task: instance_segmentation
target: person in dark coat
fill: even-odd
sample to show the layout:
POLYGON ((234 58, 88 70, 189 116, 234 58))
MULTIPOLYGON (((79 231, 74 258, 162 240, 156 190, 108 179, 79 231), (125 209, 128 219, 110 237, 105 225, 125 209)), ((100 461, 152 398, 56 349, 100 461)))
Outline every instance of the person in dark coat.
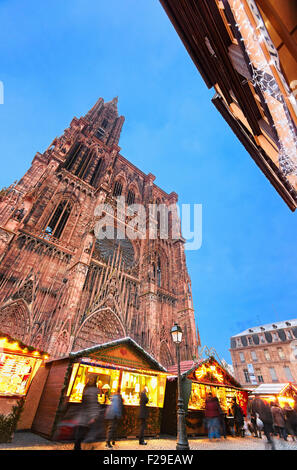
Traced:
POLYGON ((271 411, 272 413, 274 430, 278 433, 279 437, 284 439, 286 441, 287 439, 285 415, 284 412, 277 402, 272 402, 271 405, 271 411))
POLYGON ((268 403, 261 399, 262 398, 257 397, 252 400, 251 405, 251 411, 256 414, 263 423, 263 431, 267 439, 267 442, 271 445, 271 449, 275 449, 275 445, 272 437, 273 433, 273 419, 270 407, 268 403))
POLYGON ((253 402, 249 401, 248 407, 248 411, 250 414, 251 429, 250 430, 251 434, 254 434, 254 437, 258 438, 262 438, 261 434, 261 430, 258 428, 257 423, 257 419, 256 412, 252 409, 251 404, 253 402))
POLYGON ((123 410, 123 402, 121 394, 119 388, 116 393, 111 398, 111 405, 107 406, 105 414, 105 419, 107 422, 106 446, 106 447, 111 448, 115 443, 115 434, 118 423, 122 416, 123 410))
POLYGON ((96 376, 91 375, 88 379, 83 391, 82 400, 77 416, 78 424, 75 431, 75 439, 74 450, 81 450, 81 444, 88 432, 90 427, 96 420, 100 412, 100 408, 98 402, 98 389, 96 385, 96 376))
POLYGON ((235 435, 234 426, 234 417, 232 413, 230 408, 229 407, 227 413, 226 418, 227 426, 229 433, 233 436, 235 435))
POLYGON ((238 404, 235 397, 234 397, 232 401, 232 413, 234 417, 235 433, 238 437, 239 436, 243 437, 244 416, 243 412, 241 408, 238 404))
POLYGON ((221 436, 220 431, 220 419, 222 411, 217 397, 212 396, 210 392, 206 398, 205 405, 205 415, 207 424, 208 434, 209 439, 216 438, 220 439, 221 436))
POLYGON ((144 388, 140 395, 140 399, 139 418, 140 423, 139 434, 139 444, 142 445, 147 445, 147 442, 144 441, 144 434, 146 426, 146 423, 148 415, 148 411, 147 406, 146 406, 149 401, 147 394, 148 390, 146 386, 144 388))
POLYGON ((286 429, 288 435, 289 433, 292 437, 292 440, 295 441, 295 437, 297 437, 297 413, 288 403, 284 408, 285 419, 286 423, 286 429))
POLYGON ((227 433, 226 418, 226 414, 224 410, 222 408, 221 411, 220 419, 221 425, 221 433, 226 440, 227 437, 227 433))

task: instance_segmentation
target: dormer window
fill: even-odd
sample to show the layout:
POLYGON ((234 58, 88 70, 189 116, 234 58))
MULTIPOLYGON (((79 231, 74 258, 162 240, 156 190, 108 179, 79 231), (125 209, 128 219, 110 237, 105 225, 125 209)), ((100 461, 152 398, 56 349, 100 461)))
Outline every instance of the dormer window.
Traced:
POLYGON ((273 341, 278 341, 279 339, 277 333, 274 332, 272 333, 273 341))
POLYGON ((292 335, 291 331, 289 330, 287 330, 286 334, 287 332, 287 338, 290 340, 293 338, 292 335))

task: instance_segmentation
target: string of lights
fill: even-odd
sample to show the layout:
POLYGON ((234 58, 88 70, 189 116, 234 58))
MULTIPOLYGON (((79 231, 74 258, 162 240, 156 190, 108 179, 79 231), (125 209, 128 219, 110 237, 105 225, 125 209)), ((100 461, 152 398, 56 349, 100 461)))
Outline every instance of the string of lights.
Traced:
POLYGON ((260 14, 253 0, 248 2, 257 23, 256 28, 252 23, 247 13, 242 0, 228 0, 233 13, 236 23, 235 25, 241 36, 247 54, 250 60, 249 64, 252 75, 251 83, 254 87, 258 86, 260 89, 271 114, 279 140, 279 162, 280 168, 285 175, 297 174, 297 138, 295 128, 287 104, 288 100, 294 108, 296 101, 283 76, 280 67, 278 53, 270 38, 260 14), (276 73, 279 81, 282 85, 285 92, 284 94, 276 78, 276 73), (270 59, 266 58, 268 52, 270 59))

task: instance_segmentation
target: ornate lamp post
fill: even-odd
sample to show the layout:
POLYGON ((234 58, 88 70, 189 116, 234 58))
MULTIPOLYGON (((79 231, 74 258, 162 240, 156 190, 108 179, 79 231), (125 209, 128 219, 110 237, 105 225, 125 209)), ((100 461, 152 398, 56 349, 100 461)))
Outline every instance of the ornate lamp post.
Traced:
POLYGON ((185 416, 184 405, 181 392, 181 385, 180 362, 180 344, 182 340, 182 330, 180 326, 176 322, 171 330, 172 339, 176 346, 176 353, 178 372, 178 393, 177 416, 177 441, 176 450, 188 450, 189 446, 187 437, 186 428, 185 416))

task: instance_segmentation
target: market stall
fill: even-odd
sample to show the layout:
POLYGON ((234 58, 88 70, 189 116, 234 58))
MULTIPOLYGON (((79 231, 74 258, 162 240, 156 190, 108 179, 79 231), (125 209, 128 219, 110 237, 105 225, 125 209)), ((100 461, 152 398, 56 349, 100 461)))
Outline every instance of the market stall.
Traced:
POLYGON ((13 427, 17 426, 18 415, 17 408, 21 406, 23 411, 22 415, 26 417, 27 399, 29 388, 38 370, 48 357, 46 353, 39 351, 32 347, 28 346, 4 333, 0 333, 0 415, 4 415, 6 420, 15 420, 13 427))
POLYGON ((252 391, 249 396, 250 400, 258 396, 269 403, 277 401, 282 408, 288 405, 293 408, 297 400, 297 385, 290 382, 286 383, 269 383, 261 384, 252 391))
POLYGON ((124 338, 116 341, 100 345, 70 354, 68 357, 53 361, 47 364, 50 369, 47 380, 34 421, 32 429, 48 437, 53 437, 57 424, 61 419, 65 419, 65 407, 66 409, 67 417, 75 415, 80 405, 87 377, 92 374, 96 375, 96 384, 98 388, 98 403, 107 405, 111 404, 110 397, 119 387, 123 399, 124 409, 123 416, 118 430, 119 436, 136 436, 138 432, 138 415, 140 394, 145 385, 148 389, 148 395, 149 401, 148 405, 149 413, 146 431, 148 435, 158 435, 160 431, 161 412, 163 407, 166 383, 166 369, 160 364, 133 340, 129 338, 124 338))
MULTIPOLYGON (((187 361, 181 364, 181 381, 184 405, 187 412, 186 419, 187 431, 188 435, 203 435, 207 433, 205 426, 205 401, 209 392, 218 398, 222 409, 227 415, 232 403, 233 398, 235 398, 245 414, 247 410, 248 392, 242 389, 239 383, 212 357, 195 363, 187 361)), ((168 368, 169 375, 167 381, 162 424, 162 433, 176 434, 176 412, 177 390, 177 383, 176 366, 168 368)))

